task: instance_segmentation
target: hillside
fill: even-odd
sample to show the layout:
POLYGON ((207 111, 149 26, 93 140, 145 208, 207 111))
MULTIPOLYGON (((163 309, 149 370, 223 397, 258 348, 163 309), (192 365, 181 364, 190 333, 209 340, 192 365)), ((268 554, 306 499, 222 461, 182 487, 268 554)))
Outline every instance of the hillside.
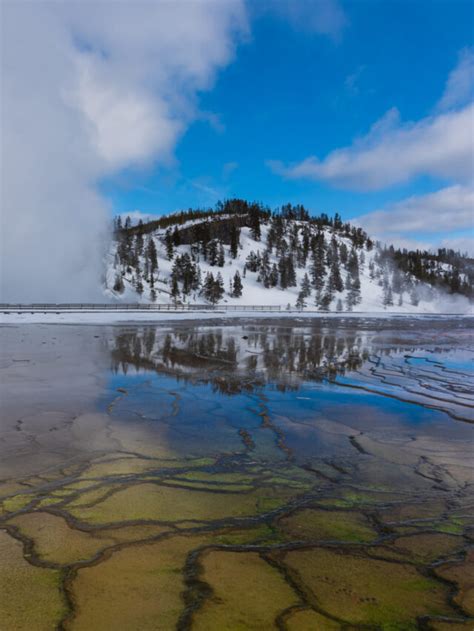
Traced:
POLYGON ((333 311, 468 312, 473 295, 474 261, 452 250, 440 250, 436 253, 393 249, 373 241, 361 228, 343 222, 338 215, 311 217, 304 207, 287 205, 274 212, 258 204, 250 204, 242 200, 229 200, 215 209, 182 212, 135 225, 128 219, 115 221, 114 235, 106 262, 105 293, 116 300, 138 302, 262 305, 277 305, 333 311))

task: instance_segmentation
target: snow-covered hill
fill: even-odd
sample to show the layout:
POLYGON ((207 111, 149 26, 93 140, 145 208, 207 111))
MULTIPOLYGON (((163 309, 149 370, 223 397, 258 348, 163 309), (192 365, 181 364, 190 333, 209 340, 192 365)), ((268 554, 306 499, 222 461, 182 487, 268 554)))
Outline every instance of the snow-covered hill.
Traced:
POLYGON ((308 218, 288 218, 299 214, 292 212, 277 216, 258 211, 252 215, 219 213, 187 220, 169 217, 167 221, 149 223, 136 226, 118 224, 106 261, 105 293, 109 297, 123 302, 192 303, 222 303, 232 305, 275 305, 334 311, 377 311, 434 313, 439 312, 468 312, 471 304, 465 296, 441 288, 435 278, 444 279, 458 273, 456 279, 465 289, 467 278, 445 262, 431 262, 429 268, 429 282, 416 277, 394 255, 394 251, 375 243, 361 230, 335 220, 316 221, 308 218))

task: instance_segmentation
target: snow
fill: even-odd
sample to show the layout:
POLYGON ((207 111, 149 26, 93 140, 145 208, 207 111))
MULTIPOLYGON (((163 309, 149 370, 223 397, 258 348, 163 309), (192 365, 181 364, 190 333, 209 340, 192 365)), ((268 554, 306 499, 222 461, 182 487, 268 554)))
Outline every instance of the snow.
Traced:
MULTIPOLYGON (((247 268, 245 277, 243 277, 246 260, 251 251, 262 254, 265 250, 269 225, 261 224, 261 241, 255 241, 251 236, 249 228, 242 227, 240 238, 241 247, 236 259, 231 259, 229 246, 224 246, 226 264, 222 267, 208 265, 201 255, 199 262, 203 281, 208 271, 215 275, 219 272, 223 278, 226 292, 220 304, 227 305, 263 305, 280 306, 283 310, 288 305, 295 306, 303 277, 310 270, 296 267, 297 286, 283 290, 278 287, 266 288, 257 280, 258 272, 250 272, 247 268), (230 282, 237 270, 241 274, 244 292, 240 298, 232 298, 228 293, 230 282)), ((391 313, 469 313, 471 308, 467 299, 461 296, 447 296, 432 289, 429 285, 420 283, 420 300, 418 305, 412 305, 406 291, 402 305, 398 305, 398 296, 393 297, 395 304, 389 308, 391 313)), ((361 301, 356 307, 358 311, 369 312, 385 312, 386 308, 383 304, 383 289, 376 278, 370 278, 369 266, 376 254, 376 248, 370 251, 363 249, 365 261, 360 267, 361 301)), ((106 260, 106 286, 105 295, 115 302, 150 302, 150 285, 143 280, 144 290, 142 296, 138 296, 132 284, 133 274, 124 276, 125 291, 119 295, 112 291, 116 275, 114 264, 116 244, 113 244, 106 260)), ((158 280, 155 284, 156 304, 171 304, 170 288, 167 283, 171 273, 173 262, 168 260, 163 242, 166 230, 160 229, 152 233, 158 256, 158 280)), ((339 298, 345 304, 347 289, 335 296, 330 307, 330 311, 336 311, 336 304, 339 298)), ((187 298, 187 302, 201 304, 206 301, 196 292, 187 298)), ((182 245, 174 249, 176 254, 190 253, 190 245, 182 245)), ((195 219, 186 222, 179 227, 184 229, 208 219, 195 219)), ((350 239, 337 235, 339 245, 344 242, 350 252, 352 245, 350 239)), ((314 294, 307 299, 307 308, 314 308, 314 294)), ((332 234, 327 227, 324 233, 328 244, 332 234)), ((273 252, 270 256, 270 265, 279 261, 273 252)), ((213 217, 213 221, 228 219, 228 215, 213 217)), ((139 262, 143 270, 144 258, 139 262)), ((303 222, 294 222, 301 227, 303 222)))

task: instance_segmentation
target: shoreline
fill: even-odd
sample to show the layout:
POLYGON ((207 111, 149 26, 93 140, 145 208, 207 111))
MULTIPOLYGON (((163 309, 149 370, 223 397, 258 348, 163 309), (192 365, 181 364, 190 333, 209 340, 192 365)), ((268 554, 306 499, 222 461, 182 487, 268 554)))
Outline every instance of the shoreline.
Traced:
POLYGON ((123 310, 125 311, 101 311, 95 310, 34 312, 26 311, 18 312, 0 313, 0 325, 37 324, 121 324, 175 322, 189 321, 251 319, 259 320, 264 319, 322 320, 329 319, 381 320, 385 319, 394 320, 426 320, 467 319, 474 318, 474 314, 445 313, 395 312, 345 312, 289 311, 228 311, 215 309, 208 311, 162 311, 150 312, 123 310))

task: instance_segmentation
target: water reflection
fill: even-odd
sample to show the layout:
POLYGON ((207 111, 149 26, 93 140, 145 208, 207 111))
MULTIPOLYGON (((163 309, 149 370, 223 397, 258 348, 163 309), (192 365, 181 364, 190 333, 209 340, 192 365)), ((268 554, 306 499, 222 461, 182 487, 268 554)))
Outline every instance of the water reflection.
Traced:
POLYGON ((112 371, 126 373, 131 366, 138 370, 153 370, 159 373, 174 374, 176 378, 210 383, 220 392, 230 394, 258 387, 264 384, 272 384, 281 391, 297 389, 301 381, 329 379, 360 368, 369 357, 370 342, 367 338, 355 333, 339 335, 327 330, 312 330, 307 328, 287 327, 263 327, 193 328, 184 330, 179 327, 161 334, 158 328, 148 327, 121 330, 115 337, 111 346, 112 371))
POLYGON ((469 339, 453 339, 449 332, 434 329, 418 334, 418 342, 414 343, 412 330, 408 328, 383 331, 341 327, 244 325, 221 327, 177 327, 165 330, 150 326, 119 329, 109 344, 113 372, 127 374, 130 368, 171 376, 179 381, 210 384, 215 391, 228 395, 254 391, 265 387, 283 392, 298 390, 304 382, 325 382, 362 390, 419 404, 444 411, 459 420, 473 421, 474 397, 474 382, 472 378, 472 353, 469 349, 469 339), (468 345, 459 348, 460 341, 468 345))

